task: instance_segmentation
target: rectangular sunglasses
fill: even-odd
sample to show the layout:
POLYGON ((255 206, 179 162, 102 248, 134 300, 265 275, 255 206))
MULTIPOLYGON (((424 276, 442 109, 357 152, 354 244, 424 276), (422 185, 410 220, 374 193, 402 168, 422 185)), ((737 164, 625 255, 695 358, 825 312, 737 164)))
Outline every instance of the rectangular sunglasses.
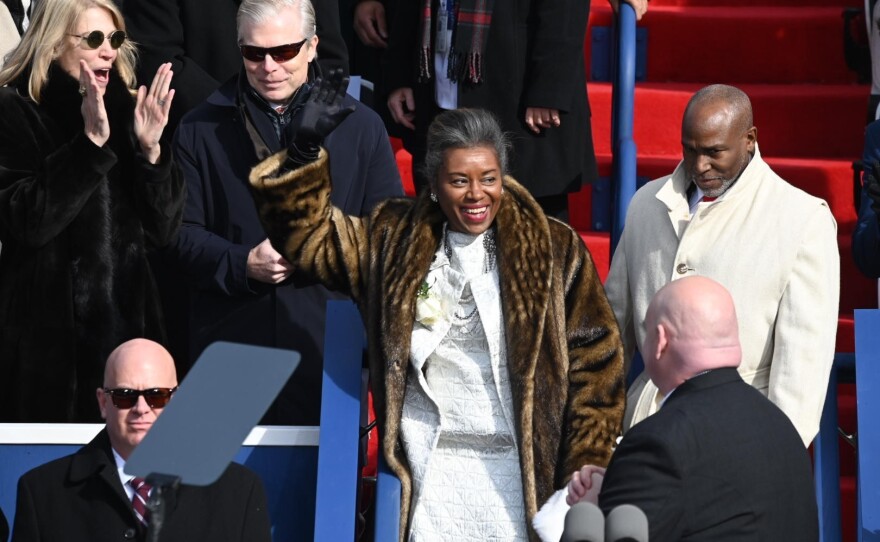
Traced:
POLYGON ((266 55, 271 56, 274 61, 279 63, 288 61, 297 56, 308 39, 304 39, 296 43, 287 44, 266 48, 240 44, 240 49, 242 57, 253 62, 263 62, 266 55))
POLYGON ((154 388, 142 390, 137 390, 125 388, 109 389, 111 388, 103 388, 103 391, 109 395, 114 406, 120 409, 129 409, 134 407, 141 395, 143 396, 147 404, 151 408, 164 408, 168 403, 172 395, 178 388, 154 388))
POLYGON ((101 30, 96 30, 89 33, 81 35, 71 34, 71 36, 78 37, 85 42, 89 49, 97 49, 102 45, 105 39, 109 39, 111 47, 114 49, 119 49, 125 41, 127 37, 126 31, 118 30, 112 32, 106 36, 101 30))

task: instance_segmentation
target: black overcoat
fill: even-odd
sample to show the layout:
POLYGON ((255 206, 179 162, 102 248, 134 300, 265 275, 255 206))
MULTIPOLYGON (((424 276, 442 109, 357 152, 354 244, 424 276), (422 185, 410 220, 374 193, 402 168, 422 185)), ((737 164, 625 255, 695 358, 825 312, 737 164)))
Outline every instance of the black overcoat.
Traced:
POLYGON ((173 163, 170 149, 163 145, 159 164, 151 165, 141 153, 132 130, 134 100, 114 71, 104 99, 111 127, 110 140, 100 149, 84 135, 78 82, 53 64, 39 106, 27 96, 24 77, 18 83, 0 89, 0 276, 0 380, 7 388, 0 396, 0 422, 79 422, 100 420, 94 392, 102 383, 105 358, 120 343, 137 336, 162 341, 164 332, 155 286, 146 258, 147 250, 167 244, 179 227, 185 195, 183 181, 173 163))
MULTIPOLYGON (((188 195, 181 232, 169 255, 187 277, 190 285, 188 358, 193 361, 212 341, 226 341, 299 350, 302 356, 301 364, 264 422, 316 426, 319 418, 326 300, 341 297, 314 283, 287 281, 276 286, 250 280, 246 276, 248 251, 267 238, 247 184, 250 169, 260 161, 237 108, 237 80, 221 86, 208 100, 185 117, 175 136, 175 153, 186 180, 188 195)), ((331 201, 352 215, 364 215, 380 201, 403 194, 399 173, 382 120, 371 110, 347 96, 346 103, 356 109, 324 142, 337 151, 333 162, 334 182, 331 201)), ((263 113, 257 112, 253 118, 264 142, 275 152, 282 147, 263 113)))
MULTIPOLYGON (((589 0, 495 0, 483 63, 484 82, 477 85, 459 83, 458 107, 486 108, 497 115, 503 129, 512 135, 514 146, 510 174, 517 179, 537 198, 578 191, 583 182, 592 182, 598 177, 592 139, 583 50, 590 5, 589 0), (535 136, 524 122, 526 107, 557 108, 561 114, 561 125, 535 136)), ((403 87, 413 87, 416 104, 416 130, 411 140, 405 139, 415 155, 424 143, 428 125, 438 112, 434 103, 434 80, 418 82, 419 23, 421 0, 398 2, 388 50, 384 62, 387 91, 403 87)))

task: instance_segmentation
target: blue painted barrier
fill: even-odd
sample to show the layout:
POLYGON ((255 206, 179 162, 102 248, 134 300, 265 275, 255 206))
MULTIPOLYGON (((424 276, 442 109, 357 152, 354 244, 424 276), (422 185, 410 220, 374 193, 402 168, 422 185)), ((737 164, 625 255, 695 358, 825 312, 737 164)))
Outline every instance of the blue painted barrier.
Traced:
POLYGON ((857 537, 859 542, 880 542, 880 458, 880 431, 877 427, 877 418, 880 411, 880 353, 880 310, 856 309, 855 315, 856 379, 858 452, 857 457, 858 478, 857 483, 858 498, 857 513, 858 518, 857 537))
MULTIPOLYGON (((236 462, 248 466, 260 476, 265 486, 269 507, 274 542, 291 542, 311 539, 314 525, 316 474, 318 455, 318 427, 263 427, 259 426, 253 429, 235 458, 236 462)), ((93 438, 104 427, 99 424, 0 424, 0 505, 12 526, 14 518, 17 481, 20 476, 32 468, 74 452, 93 438)))
POLYGON ((361 403, 361 371, 365 341, 362 321, 354 304, 349 301, 329 301, 327 307, 321 417, 321 433, 319 445, 314 541, 354 540, 357 509, 358 461, 361 403))

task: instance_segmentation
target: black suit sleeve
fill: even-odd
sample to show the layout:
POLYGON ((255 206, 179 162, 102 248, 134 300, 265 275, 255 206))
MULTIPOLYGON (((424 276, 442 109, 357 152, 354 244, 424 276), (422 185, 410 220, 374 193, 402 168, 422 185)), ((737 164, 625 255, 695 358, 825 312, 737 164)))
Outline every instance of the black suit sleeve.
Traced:
POLYGON ((680 540, 684 522, 682 499, 682 476, 677 455, 664 439, 645 431, 638 431, 636 426, 626 434, 614 454, 606 472, 599 498, 599 504, 606 515, 617 506, 623 504, 637 505, 649 519, 650 540, 680 540))
POLYGON ((531 45, 526 74, 523 100, 526 107, 544 107, 567 111, 572 109, 576 96, 583 96, 584 89, 579 83, 579 73, 583 71, 584 58, 583 47, 589 15, 589 2, 582 0, 546 0, 534 3, 534 39, 531 45))
MULTIPOLYGON (((126 0, 121 3, 125 17, 126 27, 131 37, 138 45, 139 53, 137 77, 140 84, 149 85, 159 66, 165 62, 171 62, 174 75, 172 82, 172 88, 176 89, 169 124, 172 131, 182 116, 209 96, 222 82, 217 80, 187 54, 186 39, 180 2, 176 0, 126 0)), ((190 35, 190 39, 198 38, 190 35)))
POLYGON ((258 542, 262 541, 271 542, 271 528, 268 509, 267 499, 262 482, 256 474, 249 475, 251 482, 248 493, 244 523, 241 535, 241 542, 258 542))
POLYGON ((4 541, 8 540, 9 533, 9 529, 7 520, 3 511, 0 507, 0 540, 4 541))
POLYGON ((12 542, 38 542, 41 540, 39 527, 40 523, 37 517, 36 510, 31 490, 24 477, 19 479, 17 492, 16 507, 12 537, 12 542))
POLYGON ((387 7, 386 16, 389 23, 389 29, 388 48, 383 56, 382 61, 383 87, 387 93, 399 88, 412 87, 416 84, 416 61, 418 53, 419 15, 419 8, 420 2, 409 0, 403 0, 387 7))
POLYGON ((317 34, 319 38, 318 51, 318 62, 324 75, 328 74, 331 69, 342 69, 344 74, 349 76, 349 64, 347 48, 341 33, 338 0, 312 0, 316 15, 317 34))

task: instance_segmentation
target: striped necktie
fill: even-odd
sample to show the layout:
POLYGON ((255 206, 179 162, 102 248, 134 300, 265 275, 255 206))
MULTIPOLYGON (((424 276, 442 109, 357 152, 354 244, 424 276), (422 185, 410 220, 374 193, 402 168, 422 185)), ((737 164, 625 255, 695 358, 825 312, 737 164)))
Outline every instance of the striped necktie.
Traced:
POLYGON ((143 478, 135 477, 128 481, 134 490, 134 494, 132 498, 132 503, 133 509, 138 519, 144 526, 148 525, 149 512, 146 505, 151 487, 143 478))

